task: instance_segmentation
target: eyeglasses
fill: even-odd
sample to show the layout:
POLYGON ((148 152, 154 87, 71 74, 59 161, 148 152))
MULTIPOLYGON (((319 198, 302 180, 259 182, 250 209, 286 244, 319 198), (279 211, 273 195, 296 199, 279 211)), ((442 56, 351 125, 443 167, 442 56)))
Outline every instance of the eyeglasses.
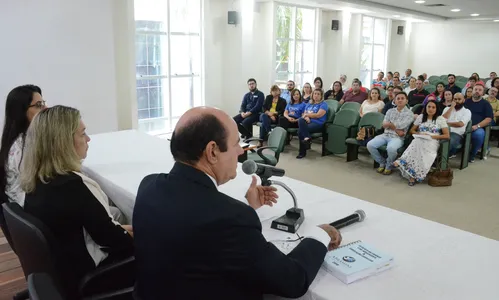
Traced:
POLYGON ((39 101, 35 103, 36 104, 30 105, 27 107, 29 108, 34 107, 38 108, 42 108, 46 106, 46 101, 39 101))

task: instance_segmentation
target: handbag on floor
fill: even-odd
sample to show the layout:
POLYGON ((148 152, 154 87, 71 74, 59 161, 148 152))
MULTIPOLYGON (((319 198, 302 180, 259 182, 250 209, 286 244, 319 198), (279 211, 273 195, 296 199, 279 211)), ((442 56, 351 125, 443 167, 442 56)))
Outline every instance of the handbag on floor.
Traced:
POLYGON ((364 125, 366 126, 362 126, 359 131, 356 138, 359 144, 363 146, 366 146, 368 142, 374 138, 375 134, 375 127, 371 125, 364 125))
POLYGON ((438 170, 432 171, 427 175, 429 185, 435 187, 452 186, 453 175, 453 171, 450 168, 446 170, 438 170))

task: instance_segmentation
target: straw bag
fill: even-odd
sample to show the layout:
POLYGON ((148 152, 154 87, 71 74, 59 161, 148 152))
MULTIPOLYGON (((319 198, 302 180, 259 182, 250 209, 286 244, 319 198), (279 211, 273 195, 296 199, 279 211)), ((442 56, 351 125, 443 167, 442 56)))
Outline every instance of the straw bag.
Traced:
POLYGON ((436 170, 429 173, 427 177, 428 177, 428 184, 431 186, 435 187, 452 186, 453 174, 453 173, 452 169, 449 169, 445 170, 436 170))
POLYGON ((375 127, 371 125, 364 125, 366 126, 362 126, 358 132, 357 136, 356 138, 359 144, 365 146, 370 140, 374 138, 375 134, 375 127))

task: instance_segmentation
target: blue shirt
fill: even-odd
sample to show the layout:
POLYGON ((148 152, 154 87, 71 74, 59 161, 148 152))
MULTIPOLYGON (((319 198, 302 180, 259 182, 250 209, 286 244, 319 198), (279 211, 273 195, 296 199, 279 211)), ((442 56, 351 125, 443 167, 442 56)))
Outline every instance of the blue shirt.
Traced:
POLYGON ((373 87, 377 87, 381 89, 384 89, 386 86, 386 82, 382 81, 378 81, 375 79, 371 81, 373 82, 372 83, 373 87))
POLYGON ((254 92, 248 92, 243 98, 243 100, 240 108, 240 112, 250 112, 253 114, 258 114, 262 112, 262 108, 265 96, 264 95, 261 91, 257 90, 254 92))
POLYGON ((291 117, 298 118, 300 118, 304 111, 306 104, 304 103, 300 103, 298 104, 287 104, 285 110, 288 111, 288 115, 291 117))
POLYGON ((287 101, 285 102, 289 104, 291 101, 291 94, 289 90, 286 89, 281 91, 281 97, 287 101))
POLYGON ((464 107, 471 111, 471 117, 472 125, 476 125, 483 121, 485 118, 489 118, 493 119, 493 112, 492 107, 489 102, 482 98, 479 102, 475 102, 471 99, 467 99, 465 102, 464 107))
POLYGON ((327 116, 328 106, 326 102, 323 101, 317 104, 307 104, 305 108, 305 113, 318 113, 320 109, 326 110, 326 114, 319 118, 310 118, 310 122, 318 124, 320 125, 325 123, 327 116))

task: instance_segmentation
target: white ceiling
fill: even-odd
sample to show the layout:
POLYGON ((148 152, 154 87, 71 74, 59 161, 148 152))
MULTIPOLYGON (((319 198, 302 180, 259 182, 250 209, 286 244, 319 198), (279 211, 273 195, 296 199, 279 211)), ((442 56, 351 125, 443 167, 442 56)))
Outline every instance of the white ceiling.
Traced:
MULTIPOLYGON (((372 15, 384 18, 418 21, 469 21, 490 22, 499 18, 499 0, 428 0, 423 4, 417 4, 412 0, 274 0, 279 2, 290 3, 333 10, 348 10, 354 13, 360 13, 368 15, 372 15), (444 7, 430 7, 424 6, 431 4, 444 4, 444 7), (480 17, 470 17, 471 13, 479 13, 480 17), (450 12, 454 8, 460 8, 461 12, 450 12)), ((267 0, 259 0, 263 2, 267 0)))

